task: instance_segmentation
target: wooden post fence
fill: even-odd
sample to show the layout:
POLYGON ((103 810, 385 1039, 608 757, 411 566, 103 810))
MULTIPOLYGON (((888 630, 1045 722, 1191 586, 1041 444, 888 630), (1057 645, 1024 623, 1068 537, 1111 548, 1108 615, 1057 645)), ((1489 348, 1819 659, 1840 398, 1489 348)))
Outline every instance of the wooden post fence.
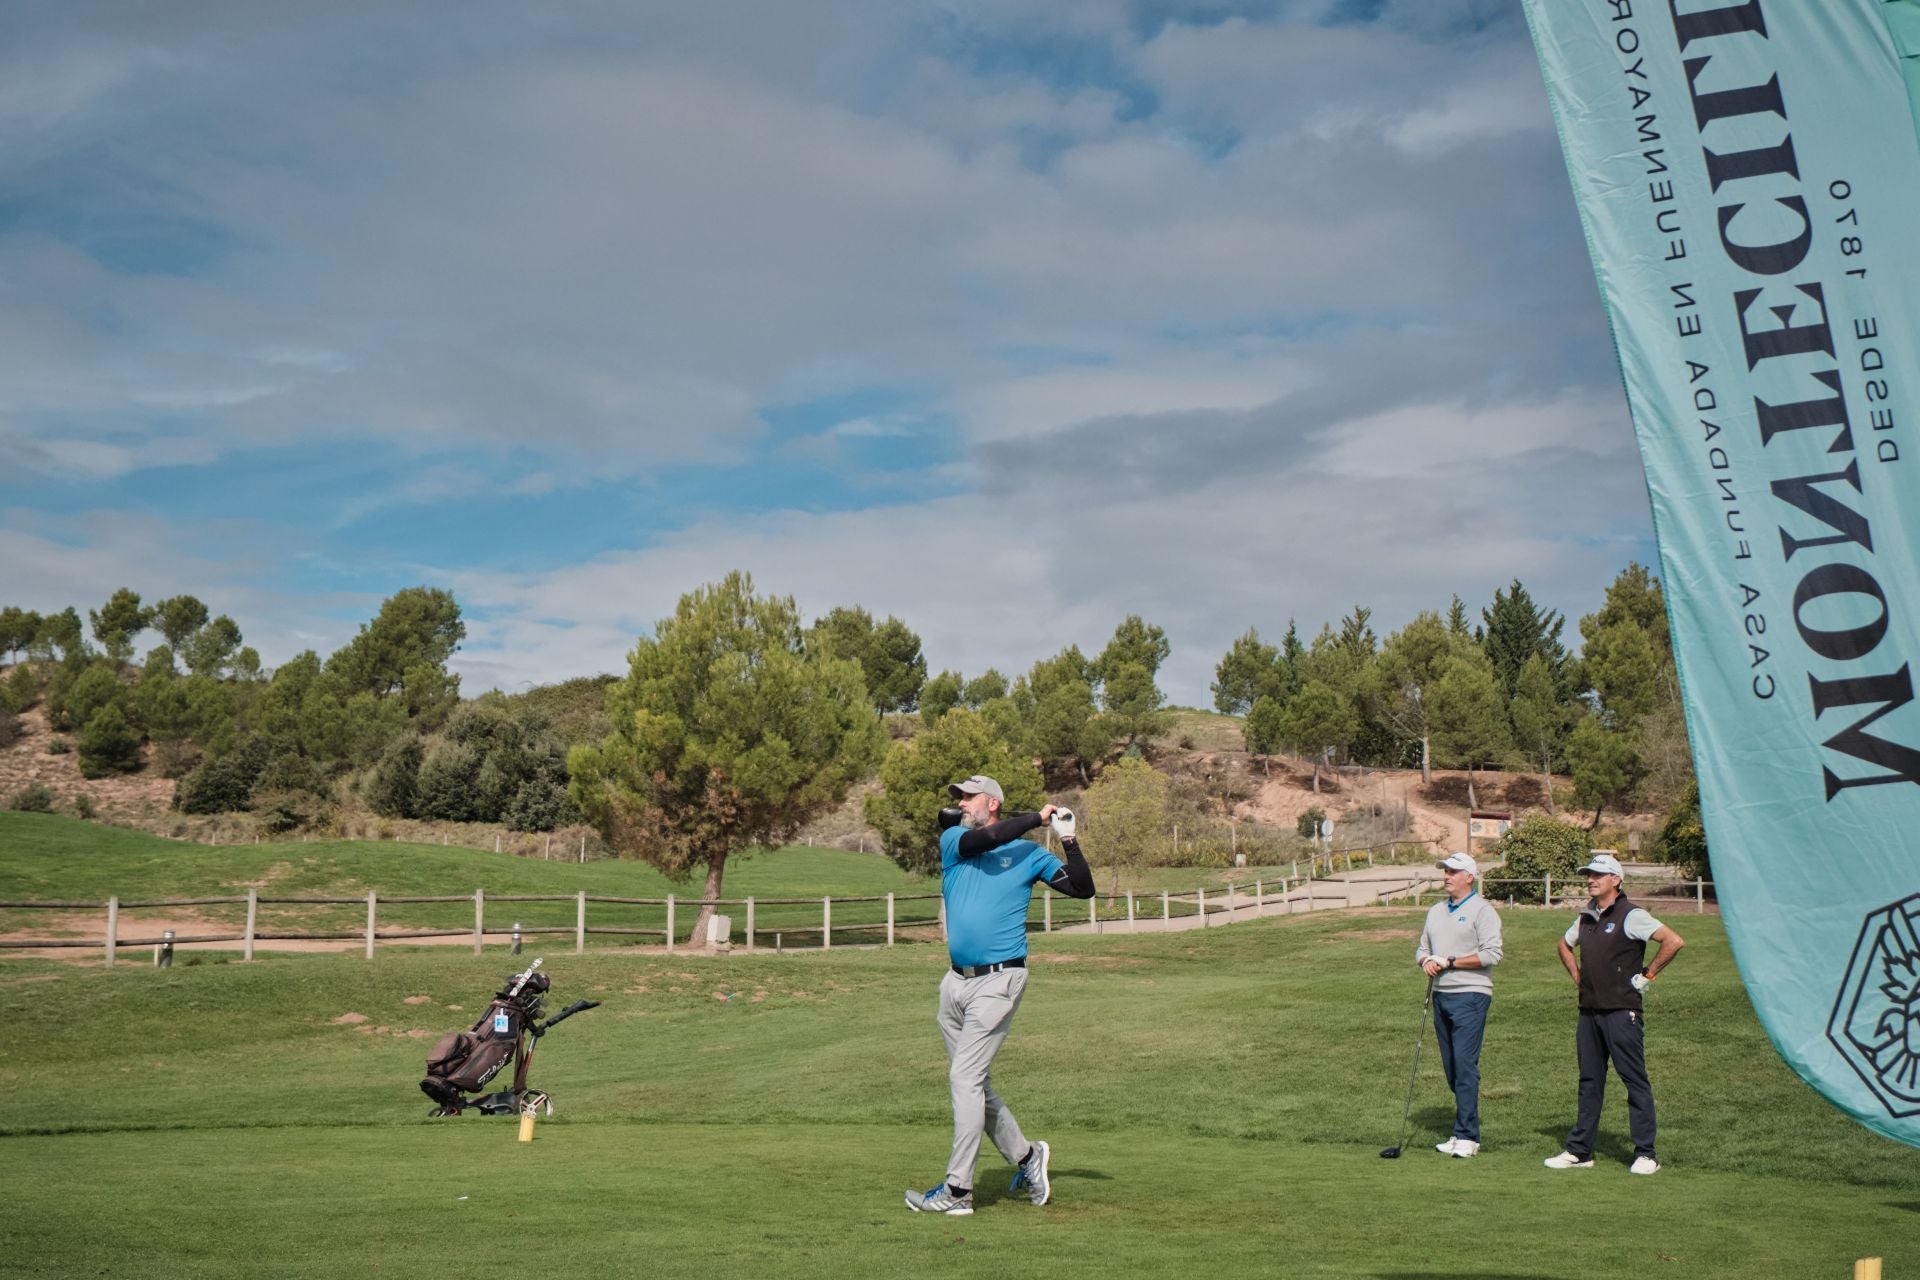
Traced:
POLYGON ((831 945, 831 898, 823 896, 823 950, 830 949, 831 945))
POLYGON ((245 932, 243 944, 243 960, 253 961, 258 909, 258 889, 249 887, 248 893, 245 932))
POLYGON ((107 906, 106 931, 104 950, 104 965, 108 968, 114 967, 117 942, 119 902, 118 896, 110 896, 107 906))
POLYGON ((576 954, 583 954, 585 947, 586 923, 586 892, 582 890, 577 892, 576 923, 576 954))
POLYGON ((482 954, 483 948, 484 918, 484 888, 476 888, 474 895, 474 914, 473 949, 476 956, 482 954))
POLYGON ((888 946, 894 945, 895 937, 895 901, 893 892, 888 892, 886 896, 886 942, 888 946))
POLYGON ((749 896, 746 900, 746 949, 751 952, 755 946, 755 899, 749 896))
POLYGON ((365 958, 370 962, 374 957, 376 927, 377 895, 375 890, 369 889, 367 896, 367 906, 365 948, 365 958))
POLYGON ((675 928, 675 895, 669 894, 666 901, 666 951, 670 953, 674 950, 675 928))

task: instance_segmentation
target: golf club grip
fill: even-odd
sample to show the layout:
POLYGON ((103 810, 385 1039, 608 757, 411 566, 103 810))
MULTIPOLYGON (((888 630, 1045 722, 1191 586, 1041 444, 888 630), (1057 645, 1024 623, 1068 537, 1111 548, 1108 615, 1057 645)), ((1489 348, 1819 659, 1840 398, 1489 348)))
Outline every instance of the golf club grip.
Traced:
POLYGON ((579 1000, 568 1006, 543 1024, 543 1029, 548 1029, 576 1013, 600 1006, 600 1001, 579 1000))

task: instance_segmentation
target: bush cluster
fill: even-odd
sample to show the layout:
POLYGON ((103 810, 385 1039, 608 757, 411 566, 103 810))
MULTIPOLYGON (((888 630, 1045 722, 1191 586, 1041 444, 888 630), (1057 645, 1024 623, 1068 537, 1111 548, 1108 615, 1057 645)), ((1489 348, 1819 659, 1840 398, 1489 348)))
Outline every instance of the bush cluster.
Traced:
POLYGON ((1543 899, 1543 877, 1571 884, 1578 879, 1578 871, 1588 860, 1591 850, 1588 833, 1581 828, 1541 813, 1533 813, 1520 820, 1503 835, 1495 846, 1495 853, 1504 864, 1499 879, 1516 882, 1503 885, 1504 894, 1518 902, 1540 903, 1543 899))

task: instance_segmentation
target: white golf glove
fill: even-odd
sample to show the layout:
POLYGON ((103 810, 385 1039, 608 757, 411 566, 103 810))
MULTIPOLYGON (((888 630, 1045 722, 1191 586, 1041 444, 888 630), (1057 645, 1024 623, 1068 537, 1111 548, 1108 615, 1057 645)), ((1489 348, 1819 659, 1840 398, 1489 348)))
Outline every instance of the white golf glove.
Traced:
POLYGON ((1076 829, 1076 821, 1074 813, 1070 809, 1060 808, 1055 810, 1050 824, 1053 830, 1063 842, 1075 839, 1076 829))
POLYGON ((1636 973, 1630 977, 1630 984, 1637 993, 1643 993, 1652 985, 1652 979, 1644 973, 1636 973))

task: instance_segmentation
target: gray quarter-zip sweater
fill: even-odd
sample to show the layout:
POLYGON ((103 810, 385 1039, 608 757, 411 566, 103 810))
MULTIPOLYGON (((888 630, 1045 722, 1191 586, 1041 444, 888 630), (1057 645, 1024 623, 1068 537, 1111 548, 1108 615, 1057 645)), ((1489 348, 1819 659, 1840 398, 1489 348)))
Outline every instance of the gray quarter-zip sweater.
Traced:
POLYGON ((1475 992, 1492 994, 1492 980, 1489 970, 1501 960, 1503 953, 1501 925, 1497 912, 1477 890, 1459 905, 1443 900, 1430 909, 1416 954, 1416 964, 1423 964, 1429 956, 1441 959, 1478 955, 1482 968, 1469 970, 1454 969, 1443 972, 1436 978, 1435 992, 1475 992))

